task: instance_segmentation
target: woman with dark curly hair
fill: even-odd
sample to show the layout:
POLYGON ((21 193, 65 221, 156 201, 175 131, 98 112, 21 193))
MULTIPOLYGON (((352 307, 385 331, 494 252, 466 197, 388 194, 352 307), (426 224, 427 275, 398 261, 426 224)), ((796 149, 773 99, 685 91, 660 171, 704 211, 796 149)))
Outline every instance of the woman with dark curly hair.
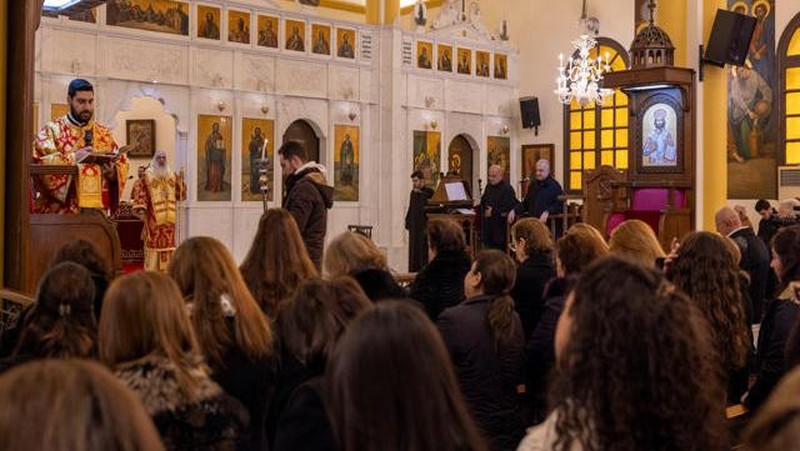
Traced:
POLYGON ((742 395, 747 391, 748 375, 747 361, 752 337, 746 317, 745 297, 746 287, 742 287, 739 270, 726 242, 727 238, 708 232, 694 232, 687 236, 680 245, 679 252, 668 267, 667 277, 690 297, 701 310, 709 324, 713 343, 720 355, 722 369, 728 388, 728 404, 738 404, 742 395))
POLYGON ((780 379, 791 367, 798 362, 800 335, 796 326, 800 312, 800 226, 790 226, 781 229, 772 239, 772 260, 770 265, 776 273, 779 283, 779 296, 766 304, 759 332, 755 366, 758 374, 745 400, 745 405, 752 411, 757 409, 764 402, 780 379))
POLYGON ((716 356, 712 347, 707 324, 691 300, 654 270, 617 257, 606 257, 587 268, 568 299, 566 308, 559 322, 556 338, 556 354, 560 373, 551 392, 556 407, 546 422, 530 431, 517 450, 623 450, 678 450, 689 451, 723 450, 727 444, 724 421, 724 392, 716 370, 716 356))

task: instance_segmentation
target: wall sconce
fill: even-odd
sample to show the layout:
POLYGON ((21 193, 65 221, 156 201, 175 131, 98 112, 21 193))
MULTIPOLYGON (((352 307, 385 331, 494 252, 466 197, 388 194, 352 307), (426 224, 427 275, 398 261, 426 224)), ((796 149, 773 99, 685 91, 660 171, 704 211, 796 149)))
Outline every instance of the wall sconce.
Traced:
POLYGON ((353 109, 348 113, 348 117, 352 123, 358 116, 358 114, 356 110, 354 109, 353 109))
POLYGON ((261 106, 261 108, 260 109, 262 113, 262 114, 267 115, 270 110, 269 106, 265 103, 261 106))
POLYGON ((506 124, 504 124, 501 129, 501 130, 504 135, 507 135, 509 132, 509 126, 506 124))
POLYGON ((218 111, 223 112, 226 108, 226 103, 223 101, 221 100, 217 102, 216 106, 218 110, 218 111))
POLYGON ((438 126, 438 121, 435 119, 434 119, 430 121, 430 127, 434 130, 436 130, 438 126))

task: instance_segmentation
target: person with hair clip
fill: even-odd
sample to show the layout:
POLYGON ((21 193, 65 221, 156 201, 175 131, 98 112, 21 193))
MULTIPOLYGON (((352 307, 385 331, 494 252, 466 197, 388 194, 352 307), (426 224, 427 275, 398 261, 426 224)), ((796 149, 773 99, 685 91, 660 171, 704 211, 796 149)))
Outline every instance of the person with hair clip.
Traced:
POLYGON ((269 397, 273 388, 277 369, 277 357, 272 348, 273 337, 271 325, 246 287, 233 259, 226 247, 216 239, 209 237, 193 237, 181 244, 174 254, 168 270, 169 275, 176 281, 186 302, 198 341, 207 363, 212 371, 211 376, 225 391, 246 406, 249 412, 252 427, 247 436, 247 449, 263 449, 266 442, 261 425, 265 416, 269 397))
POLYGON ((95 358, 97 353, 97 325, 93 309, 95 289, 94 283, 88 270, 82 266, 72 262, 64 262, 55 265, 44 275, 37 290, 36 301, 26 315, 20 327, 20 337, 11 355, 0 362, 0 372, 28 360, 54 358, 95 358))
POLYGON ((568 298, 566 307, 558 323, 555 346, 559 372, 550 391, 554 409, 545 422, 529 430, 517 451, 550 450, 669 450, 700 451, 728 449, 724 412, 725 395, 708 326, 702 314, 688 297, 666 280, 660 272, 619 257, 604 257, 587 268, 568 298))
POLYGON ((29 363, 14 369, 0 377, 0 442, 4 451, 54 450, 63 451, 163 451, 164 447, 157 431, 138 397, 100 364, 85 360, 69 359, 65 360, 45 360, 29 363))
MULTIPOLYGON (((312 382, 324 373, 327 362, 334 346, 353 317, 372 305, 360 287, 356 291, 351 278, 348 289, 339 286, 340 282, 312 279, 301 284, 293 297, 282 304, 276 322, 281 348, 281 364, 274 395, 270 403, 266 424, 266 431, 271 449, 278 447, 282 449, 305 449, 302 438, 297 436, 303 429, 303 413, 298 411, 306 401, 313 404, 314 400, 296 399, 296 396, 310 396, 319 387, 312 382), (298 394, 299 387, 311 381, 312 386, 306 386, 305 394, 298 394)), ((324 435, 321 429, 315 427, 314 431, 324 435)), ((319 438, 323 443, 325 438, 319 438)))
POLYGON ((461 390, 473 416, 492 450, 499 451, 513 449, 524 434, 522 415, 518 400, 517 388, 523 381, 524 349, 524 334, 520 319, 514 308, 514 302, 510 295, 515 282, 516 270, 514 263, 505 253, 497 250, 487 250, 479 253, 464 281, 465 300, 460 304, 445 310, 439 317, 437 324, 451 357, 459 379, 461 390))
MULTIPOLYGON (((390 301, 378 304, 355 320, 337 346, 326 372, 329 410, 338 451, 488 451, 469 413, 458 387, 458 383, 445 346, 436 329, 423 312, 406 302, 390 301)), ((307 451, 316 451, 319 449, 301 448, 307 451)))
POLYGON ((114 272, 109 261, 101 253, 95 244, 83 239, 78 239, 67 243, 59 248, 53 260, 52 265, 63 262, 71 262, 79 264, 89 270, 90 274, 95 286, 94 309, 95 317, 99 319, 102 312, 102 302, 106 291, 114 275, 114 272))
POLYGON ((261 308, 270 318, 274 319, 280 303, 292 296, 295 289, 305 280, 318 277, 318 271, 310 259, 296 222, 288 211, 281 209, 269 209, 260 218, 257 231, 252 244, 240 268, 245 282, 261 308))
POLYGON ((752 334, 746 314, 746 286, 742 286, 742 281, 734 255, 730 251, 731 247, 738 249, 730 239, 714 233, 701 231, 692 233, 685 237, 679 247, 679 252, 672 260, 667 268, 666 275, 671 281, 694 301, 709 323, 713 343, 720 355, 723 378, 727 385, 727 394, 728 404, 739 404, 741 396, 747 391, 749 371, 748 364, 752 334))
POLYGON ((105 306, 99 329, 99 351, 102 362, 109 366, 117 377, 138 395, 157 428, 167 450, 206 450, 239 449, 244 446, 244 434, 250 421, 247 411, 235 398, 228 395, 210 377, 208 368, 203 362, 202 353, 178 285, 167 276, 156 272, 137 272, 114 280, 106 295, 105 306))
POLYGON ((770 265, 777 275, 778 283, 778 296, 766 304, 759 331, 755 365, 757 376, 746 397, 744 403, 748 410, 754 411, 758 409, 784 374, 800 361, 800 330, 797 325, 800 317, 800 226, 790 226, 779 229, 772 241, 772 259, 770 265))

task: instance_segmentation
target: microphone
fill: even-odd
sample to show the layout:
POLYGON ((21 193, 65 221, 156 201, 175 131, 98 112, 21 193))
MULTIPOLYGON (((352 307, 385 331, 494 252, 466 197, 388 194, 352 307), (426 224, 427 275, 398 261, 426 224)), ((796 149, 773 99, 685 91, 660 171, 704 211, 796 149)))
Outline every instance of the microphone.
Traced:
POLYGON ((84 134, 84 146, 87 147, 92 147, 93 143, 93 134, 92 130, 86 130, 84 134))

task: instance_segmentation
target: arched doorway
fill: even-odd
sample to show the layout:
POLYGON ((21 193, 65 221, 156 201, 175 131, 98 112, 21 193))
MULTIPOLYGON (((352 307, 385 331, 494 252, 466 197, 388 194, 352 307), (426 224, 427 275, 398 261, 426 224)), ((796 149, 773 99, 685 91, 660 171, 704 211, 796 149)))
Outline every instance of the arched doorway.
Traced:
POLYGON ((305 120, 300 119, 293 122, 286 130, 283 136, 283 142, 286 142, 290 140, 298 141, 304 145, 310 161, 320 162, 320 140, 310 123, 305 120))
POLYGON ((448 146, 448 160, 447 173, 448 175, 461 177, 471 188, 473 184, 473 159, 474 149, 466 135, 460 134, 455 137, 448 146))

